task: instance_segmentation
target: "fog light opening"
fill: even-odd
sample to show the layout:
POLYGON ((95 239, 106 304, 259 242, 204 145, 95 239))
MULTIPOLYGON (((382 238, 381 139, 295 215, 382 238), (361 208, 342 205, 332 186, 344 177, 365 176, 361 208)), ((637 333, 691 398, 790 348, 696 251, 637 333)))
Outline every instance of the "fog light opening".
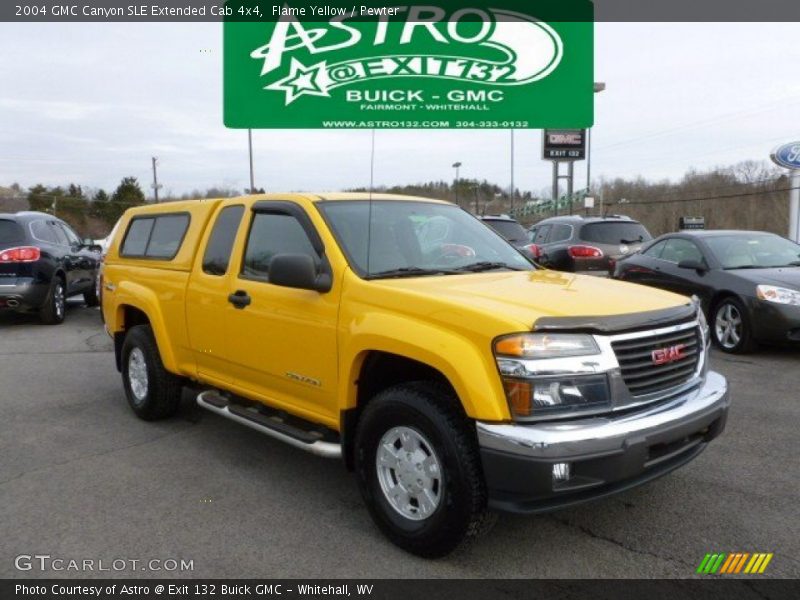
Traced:
POLYGON ((552 477, 554 483, 561 483, 565 482, 569 480, 571 476, 571 463, 554 463, 552 469, 552 477))

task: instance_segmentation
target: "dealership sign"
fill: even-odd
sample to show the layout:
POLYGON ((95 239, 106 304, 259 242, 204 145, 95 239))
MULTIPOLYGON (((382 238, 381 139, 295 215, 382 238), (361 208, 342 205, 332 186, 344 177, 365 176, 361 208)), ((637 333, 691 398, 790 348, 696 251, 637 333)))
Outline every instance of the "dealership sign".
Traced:
POLYGON ((234 128, 510 128, 581 127, 592 125, 593 45, 592 3, 585 2, 570 3, 571 20, 545 21, 532 12, 554 15, 556 2, 533 3, 503 0, 486 7, 442 2, 417 6, 371 7, 330 4, 325 7, 282 4, 260 9, 263 19, 245 21, 227 20, 224 25, 224 125, 234 128))
POLYGON ((554 130, 550 129, 543 132, 543 160, 569 161, 584 160, 586 155, 586 139, 585 130, 581 129, 573 130, 554 130))
POLYGON ((787 143, 775 149, 771 155, 771 159, 780 166, 793 170, 800 170, 800 141, 797 142, 787 143))

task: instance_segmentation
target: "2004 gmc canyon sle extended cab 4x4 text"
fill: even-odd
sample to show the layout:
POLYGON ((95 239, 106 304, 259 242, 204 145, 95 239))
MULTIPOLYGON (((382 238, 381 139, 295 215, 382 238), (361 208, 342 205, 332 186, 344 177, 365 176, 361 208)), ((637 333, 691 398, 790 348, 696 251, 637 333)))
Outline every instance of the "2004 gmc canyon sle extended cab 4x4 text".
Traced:
POLYGON ((184 385, 197 387, 200 406, 310 452, 342 459, 354 473, 375 524, 397 545, 420 556, 441 556, 488 527, 493 510, 537 513, 605 496, 654 479, 692 460, 723 430, 730 402, 725 379, 708 369, 708 327, 698 306, 684 297, 641 286, 539 269, 479 220, 451 203, 420 198, 349 194, 288 194, 162 204, 131 209, 123 217, 106 259, 102 283, 102 308, 130 406, 141 419, 159 419, 176 412, 184 385))

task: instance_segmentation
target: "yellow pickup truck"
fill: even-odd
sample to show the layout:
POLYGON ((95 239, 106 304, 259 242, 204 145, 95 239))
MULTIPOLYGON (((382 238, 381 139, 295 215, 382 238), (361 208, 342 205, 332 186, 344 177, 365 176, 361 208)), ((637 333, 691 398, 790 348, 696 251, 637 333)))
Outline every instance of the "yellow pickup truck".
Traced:
POLYGON ((101 283, 103 313, 131 408, 147 421, 174 415, 184 386, 195 389, 199 406, 321 457, 340 458, 354 474, 375 523, 397 545, 420 556, 442 556, 489 527, 495 510, 538 513, 606 496, 654 479, 692 460, 723 430, 730 402, 725 379, 708 369, 708 329, 700 307, 688 298, 636 285, 546 270, 536 266, 489 228, 456 205, 436 200, 374 194, 286 194, 180 202, 135 208, 124 214, 107 254, 101 283))

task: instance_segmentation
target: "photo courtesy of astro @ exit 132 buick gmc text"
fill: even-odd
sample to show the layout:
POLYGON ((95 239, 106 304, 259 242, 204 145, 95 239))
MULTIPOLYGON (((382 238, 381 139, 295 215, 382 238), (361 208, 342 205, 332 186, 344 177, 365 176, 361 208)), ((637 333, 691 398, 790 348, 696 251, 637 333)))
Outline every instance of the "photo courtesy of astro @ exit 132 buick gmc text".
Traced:
POLYGON ((800 462, 792 459, 800 413, 797 397, 800 341, 800 132, 797 128, 800 5, 706 1, 660 6, 624 0, 440 2, 407 5, 201 0, 162 0, 136 5, 94 0, 73 4, 44 1, 0 6, 0 199, 0 595, 4 598, 199 598, 459 596, 467 598, 635 596, 708 598, 797 597, 800 571, 797 503, 800 462))

